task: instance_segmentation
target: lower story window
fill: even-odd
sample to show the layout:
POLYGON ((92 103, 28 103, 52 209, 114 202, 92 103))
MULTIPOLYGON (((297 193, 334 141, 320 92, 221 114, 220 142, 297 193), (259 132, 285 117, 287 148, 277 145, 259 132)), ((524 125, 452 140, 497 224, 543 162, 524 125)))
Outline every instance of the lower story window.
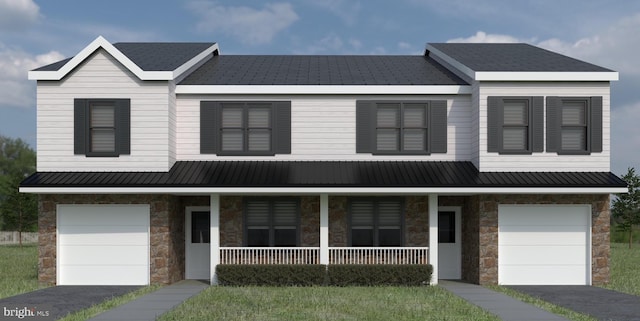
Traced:
POLYGON ((297 246, 299 242, 298 234, 299 226, 298 220, 299 206, 297 200, 289 199, 250 199, 245 202, 245 245, 252 247, 284 247, 297 246))
POLYGON ((349 205, 350 246, 359 247, 374 246, 387 247, 403 245, 403 205, 401 199, 351 199, 349 205))

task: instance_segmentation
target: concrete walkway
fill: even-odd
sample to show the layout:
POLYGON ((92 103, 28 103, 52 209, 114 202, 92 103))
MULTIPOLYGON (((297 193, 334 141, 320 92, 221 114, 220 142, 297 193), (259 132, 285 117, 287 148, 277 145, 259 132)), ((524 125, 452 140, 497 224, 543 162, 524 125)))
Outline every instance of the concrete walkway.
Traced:
POLYGON ((209 284, 201 281, 193 280, 184 280, 163 288, 155 292, 143 296, 135 300, 105 312, 91 319, 93 321, 121 320, 142 321, 152 321, 161 315, 169 311, 189 298, 199 293, 208 287, 209 284))
POLYGON ((497 316, 504 321, 567 321, 567 319, 500 293, 488 289, 481 286, 453 281, 440 280, 439 285, 445 289, 475 305, 476 305, 497 316))

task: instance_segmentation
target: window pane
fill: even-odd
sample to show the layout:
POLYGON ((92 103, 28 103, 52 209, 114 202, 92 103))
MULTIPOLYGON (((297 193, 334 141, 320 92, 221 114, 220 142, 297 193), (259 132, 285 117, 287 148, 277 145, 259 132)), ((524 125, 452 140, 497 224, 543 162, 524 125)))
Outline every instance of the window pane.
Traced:
POLYGON ((508 128, 503 128, 503 150, 528 150, 527 127, 510 127, 508 128))
POLYGON ((404 121, 404 127, 425 127, 426 121, 426 116, 425 118, 426 110, 426 106, 423 104, 405 104, 403 119, 404 121))
POLYGON ((578 128, 563 128, 561 136, 561 149, 569 151, 582 151, 586 150, 586 127, 580 127, 578 128))
POLYGON ((270 128, 270 108, 249 108, 248 123, 249 128, 270 128))
POLYGON ((227 129, 222 131, 222 151, 243 151, 243 130, 231 130, 227 129))
POLYGON ((374 224, 374 203, 371 201, 353 201, 351 204, 351 222, 352 226, 357 227, 363 227, 372 228, 374 224))
POLYGON ((91 112, 91 127, 114 127, 115 121, 115 109, 112 104, 96 103, 92 103, 90 108, 91 112))
POLYGON ((115 152, 115 129, 91 129, 91 152, 115 152))
POLYGON ((400 228, 392 229, 386 229, 380 228, 378 232, 379 243, 378 245, 383 247, 386 246, 402 246, 402 237, 400 228))
POLYGON ((439 230, 438 239, 438 243, 455 243, 455 212, 438 212, 438 232, 439 230))
POLYGON ((247 245, 254 247, 269 247, 269 230, 265 229, 249 228, 247 231, 247 245))
POLYGON ((271 150, 271 130, 259 130, 253 129, 249 131, 248 139, 249 139, 248 143, 248 147, 249 151, 267 151, 271 150))
POLYGON ((425 151, 426 149, 425 143, 426 143, 426 129, 405 129, 403 139, 403 149, 406 151, 425 151))
POLYGON ((562 112, 562 125, 586 125, 586 109, 585 102, 575 101, 569 101, 563 103, 562 112))
POLYGON ((401 218, 402 206, 399 201, 380 201, 378 204, 378 224, 380 228, 400 228, 401 224, 401 218))
POLYGON ((504 104, 503 123, 506 125, 528 125, 527 101, 505 101, 504 104))
POLYGON ((395 151, 399 150, 398 146, 399 138, 399 130, 395 129, 378 129, 376 137, 376 149, 380 151, 395 151))
POLYGON ((274 246, 280 246, 293 247, 297 245, 296 239, 297 229, 280 229, 276 228, 274 231, 274 246))
POLYGON ((372 228, 370 229, 352 229, 351 232, 351 245, 355 247, 362 246, 372 246, 374 245, 373 240, 373 230, 372 228))
POLYGON ((399 119, 398 115, 399 111, 399 105, 395 104, 379 104, 377 111, 377 127, 399 127, 399 119), (393 107, 387 105, 389 105, 395 106, 393 107))
POLYGON ((243 108, 222 108, 222 127, 234 127, 236 128, 243 127, 242 120, 243 108))
POLYGON ((210 243, 210 212, 192 212, 191 229, 191 243, 210 243))
POLYGON ((246 206, 247 220, 246 224, 249 226, 269 226, 269 203, 266 201, 249 201, 246 206))
POLYGON ((279 226, 288 226, 295 227, 297 224, 297 201, 275 201, 273 207, 274 225, 279 226))

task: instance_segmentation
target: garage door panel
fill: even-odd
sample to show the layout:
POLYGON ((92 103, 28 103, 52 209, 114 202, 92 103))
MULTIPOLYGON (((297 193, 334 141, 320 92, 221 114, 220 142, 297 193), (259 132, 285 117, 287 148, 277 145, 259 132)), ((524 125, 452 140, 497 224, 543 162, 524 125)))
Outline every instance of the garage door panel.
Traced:
POLYGON ((149 283, 149 237, 150 205, 58 205, 58 212, 58 284, 63 285, 143 285, 149 283))
MULTIPOLYGON (((579 245, 584 246, 587 242, 586 236, 584 231, 585 229, 583 226, 582 231, 578 231, 579 227, 576 227, 566 232, 556 231, 552 232, 544 231, 524 231, 524 228, 522 232, 514 231, 504 232, 501 227, 500 232, 500 240, 503 244, 516 245, 579 245)), ((550 229, 561 229, 558 227, 553 227, 550 229)))
POLYGON ((548 206, 550 205, 538 205, 533 207, 513 205, 501 205, 500 207, 505 214, 505 217, 500 217, 500 223, 501 227, 514 225, 519 226, 545 225, 564 226, 576 226, 574 225, 586 226, 590 225, 589 217, 583 214, 590 207, 581 205, 576 206, 572 205, 548 206), (510 211, 517 211, 517 215, 510 215, 510 211), (510 220, 510 216, 514 218, 510 220), (553 224, 548 223, 553 222, 553 224))
POLYGON ((500 284, 518 285, 581 285, 588 284, 584 272, 584 265, 579 265, 531 266, 525 266, 517 265, 515 266, 501 266, 499 281, 500 284), (576 278, 577 275, 582 277, 576 278))
POLYGON ((100 265, 130 265, 147 264, 147 256, 141 256, 140 253, 148 252, 146 246, 104 246, 96 245, 94 246, 66 246, 62 252, 61 264, 71 265, 73 264, 97 266, 100 265))
POLYGON ((149 224, 149 216, 145 217, 140 215, 132 215, 131 212, 148 211, 149 205, 58 205, 58 212, 65 213, 59 219, 59 226, 79 226, 83 225, 87 226, 114 225, 132 225, 145 226, 149 224))
POLYGON ((96 232, 85 230, 81 233, 60 233, 59 244, 62 245, 134 245, 146 243, 148 236, 147 230, 141 231, 136 227, 123 227, 123 229, 130 229, 130 231, 114 232, 108 234, 105 230, 106 227, 95 228, 96 232), (102 230, 99 232, 96 230, 102 230))
POLYGON ((499 260, 501 264, 510 265, 537 265, 541 264, 552 265, 573 265, 577 262, 586 262, 586 254, 583 246, 554 246, 554 250, 550 252, 548 246, 501 246, 499 249, 500 253, 499 260))
POLYGON ((498 264, 499 284, 526 284, 530 285, 541 284, 589 284, 590 266, 590 225, 591 215, 590 206, 586 205, 499 205, 498 212, 498 225, 499 229, 498 242, 498 264))
POLYGON ((134 266, 104 266, 61 265, 60 283, 66 285, 96 285, 95 281, 98 280, 100 285, 145 285, 149 283, 145 280, 141 280, 139 275, 148 275, 149 270, 146 264, 134 266))

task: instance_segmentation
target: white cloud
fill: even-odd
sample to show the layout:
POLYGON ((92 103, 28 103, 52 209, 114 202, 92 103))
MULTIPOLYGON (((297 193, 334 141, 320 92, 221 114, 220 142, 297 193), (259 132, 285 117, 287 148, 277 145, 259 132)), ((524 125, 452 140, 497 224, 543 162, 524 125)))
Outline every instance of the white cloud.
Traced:
POLYGON ((61 60, 65 57, 59 53, 54 51, 39 55, 33 55, 25 52, 19 49, 6 47, 0 43, 0 70, 3 70, 0 74, 0 106, 29 107, 33 107, 35 100, 35 84, 27 79, 27 71, 61 60))
POLYGON ((11 31, 19 31, 28 27, 36 23, 39 17, 39 6, 35 4, 32 0, 0 0, 0 30, 11 31))
POLYGON ((294 54, 307 54, 311 55, 318 54, 353 54, 359 52, 363 45, 360 40, 352 38, 344 41, 341 37, 334 34, 330 34, 300 50, 294 50, 294 54))
POLYGON ((346 23, 346 24, 351 25, 355 24, 357 21, 358 15, 361 9, 361 5, 358 1, 346 0, 313 0, 308 3, 313 5, 327 10, 338 17, 346 23))
POLYGON ((478 31, 476 34, 466 38, 457 38, 451 39, 446 42, 451 43, 509 43, 526 42, 519 39, 515 37, 509 35, 497 34, 488 34, 482 31, 478 31))
POLYGON ((271 42, 275 36, 299 19, 291 4, 287 3, 266 3, 262 9, 257 9, 245 6, 225 6, 214 3, 200 1, 190 3, 190 8, 201 18, 197 25, 200 30, 206 32, 215 32, 220 31, 237 38, 243 43, 254 44, 263 44, 271 42))

